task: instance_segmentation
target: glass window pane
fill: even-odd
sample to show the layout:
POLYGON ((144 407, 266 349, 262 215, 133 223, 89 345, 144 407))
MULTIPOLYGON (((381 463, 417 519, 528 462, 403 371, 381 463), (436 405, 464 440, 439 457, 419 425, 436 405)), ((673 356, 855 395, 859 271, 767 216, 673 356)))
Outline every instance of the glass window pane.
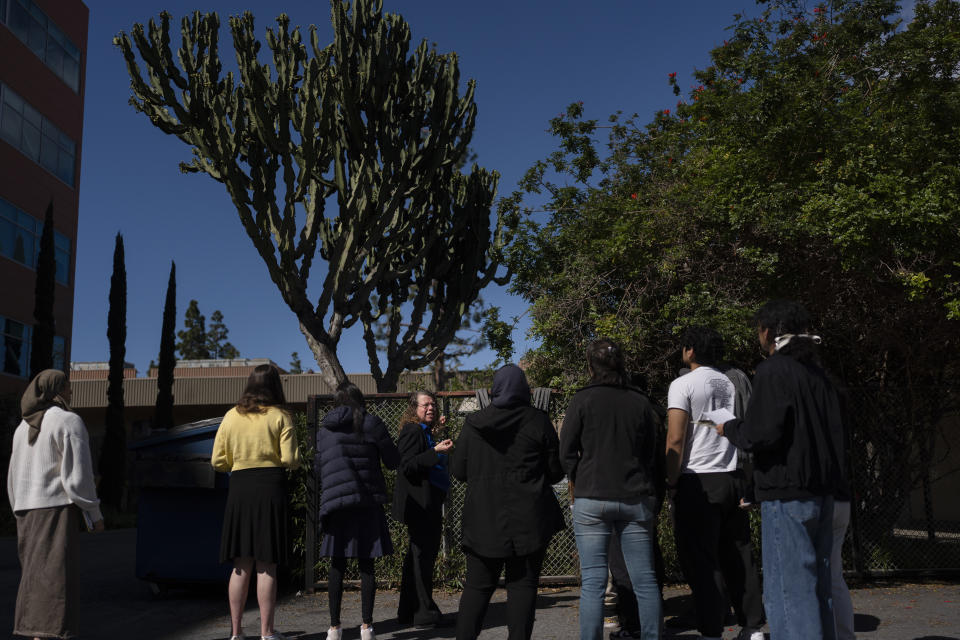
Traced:
POLYGON ((15 227, 11 221, 0 217, 0 255, 10 258, 13 258, 13 253, 15 233, 15 227))
POLYGON ((38 111, 28 104, 24 103, 21 112, 24 120, 38 128, 41 128, 43 117, 38 111))
POLYGON ((75 150, 76 146, 74 141, 65 133, 61 132, 59 135, 59 144, 61 148, 65 150, 71 154, 75 154, 75 150))
POLYGON ((25 356, 24 341, 20 339, 8 336, 4 336, 4 341, 5 351, 4 355, 3 370, 6 373, 19 376, 25 376, 25 356))
POLYGON ((21 116, 8 105, 4 105, 2 112, 2 119, 0 119, 0 134, 11 144, 17 148, 20 147, 21 116))
POLYGON ((39 129, 31 125, 24 123, 22 131, 21 142, 21 151, 35 162, 39 160, 40 152, 40 145, 41 135, 39 129))
POLYGON ((75 164, 73 155, 67 152, 61 150, 59 154, 58 168, 56 174, 59 178, 69 185, 73 187, 74 179, 74 170, 75 164))
POLYGON ((4 199, 0 197, 0 218, 5 218, 14 222, 17 218, 16 208, 10 203, 4 199))
POLYGON ((42 139, 41 148, 40 165, 56 175, 58 167, 59 148, 54 139, 44 135, 42 139))
POLYGON ((17 227, 15 233, 13 255, 13 259, 32 268, 35 264, 34 253, 35 235, 17 227))
POLYGON ((23 338, 23 333, 24 325, 18 322, 9 319, 5 319, 4 333, 9 336, 17 338, 23 338))
POLYGON ((69 285, 69 253, 58 249, 55 253, 56 271, 55 277, 57 282, 65 285, 69 285))
POLYGON ((25 42, 27 41, 31 23, 33 22, 28 13, 18 2, 12 2, 9 8, 9 20, 8 25, 18 38, 25 42))
POLYGON ((47 37, 45 25, 44 25, 32 19, 30 26, 27 45, 40 59, 44 58, 47 37))
POLYGON ((7 12, 6 14, 7 4, 6 0, 0 0, 0 21, 6 22, 7 18, 7 12))
POLYGON ((24 103, 22 98, 8 87, 4 87, 4 103, 14 110, 18 114, 22 112, 24 103))
POLYGON ((69 257, 70 246, 70 241, 68 237, 64 235, 59 232, 55 231, 54 234, 54 243, 56 248, 64 250, 69 257))
POLYGON ((65 339, 61 336, 55 336, 53 343, 53 360, 52 364, 54 369, 64 370, 66 358, 65 347, 65 339))
POLYGON ((61 76, 65 83, 75 91, 79 91, 79 65, 78 61, 70 57, 66 57, 63 62, 63 72, 61 76))
POLYGON ((44 59, 47 65, 54 71, 57 76, 62 76, 63 62, 65 56, 61 45, 52 38, 48 38, 46 46, 45 58, 44 59))

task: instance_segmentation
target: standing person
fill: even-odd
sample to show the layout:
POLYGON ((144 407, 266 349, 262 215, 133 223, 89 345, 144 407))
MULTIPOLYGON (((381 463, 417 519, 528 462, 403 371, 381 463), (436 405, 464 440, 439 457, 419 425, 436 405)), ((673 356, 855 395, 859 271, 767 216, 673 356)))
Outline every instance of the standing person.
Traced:
POLYGON ((447 624, 432 596, 434 564, 440 548, 442 529, 442 509, 450 484, 447 453, 454 447, 452 441, 441 436, 445 418, 440 416, 435 395, 431 391, 419 390, 410 396, 406 410, 402 417, 398 443, 401 458, 393 498, 393 516, 408 526, 409 545, 404 559, 397 617, 401 624, 412 623, 419 627, 442 626, 447 624))
POLYGON ((494 375, 489 406, 467 417, 450 462, 451 475, 466 483, 462 544, 466 558, 466 578, 459 606, 456 639, 474 640, 480 635, 487 606, 505 567, 508 640, 530 640, 534 623, 538 584, 545 553, 552 536, 566 525, 552 485, 564 476, 558 457, 558 437, 546 413, 531 406, 530 389, 523 371, 511 363, 499 369, 494 375))
POLYGON ((322 490, 319 514, 324 536, 319 555, 331 558, 328 586, 330 621, 327 640, 340 640, 342 634, 340 616, 344 574, 347 558, 357 558, 361 577, 361 640, 374 640, 373 612, 376 589, 373 559, 394 553, 383 505, 388 500, 381 462, 389 469, 397 469, 400 455, 381 418, 366 412, 363 394, 355 384, 345 382, 338 387, 334 402, 335 406, 323 419, 317 434, 316 458, 322 490))
POLYGON ((22 570, 16 601, 13 634, 35 638, 72 638, 78 635, 80 573, 78 563, 77 537, 84 521, 92 531, 103 532, 104 525, 96 493, 87 430, 81 418, 70 410, 71 388, 63 371, 48 369, 39 373, 29 384, 21 399, 22 420, 13 435, 12 450, 7 479, 7 490, 11 508, 16 518, 19 560, 22 570))
POLYGON ((287 560, 288 542, 288 505, 285 468, 294 469, 300 465, 296 434, 290 417, 284 408, 285 399, 279 371, 273 364, 258 365, 249 376, 246 387, 236 406, 228 411, 216 433, 211 463, 216 470, 231 473, 221 541, 220 562, 232 561, 234 566, 228 588, 233 640, 243 639, 242 617, 252 574, 257 572, 257 588, 262 640, 282 640, 286 637, 274 629, 274 622, 277 588, 277 565, 287 560))
POLYGON ((808 312, 798 302, 777 300, 762 305, 755 317, 760 347, 769 357, 757 367, 750 406, 744 419, 735 419, 717 426, 717 431, 737 446, 754 454, 756 498, 761 502, 765 606, 773 640, 834 640, 836 635, 831 598, 831 557, 834 492, 843 484, 843 427, 840 397, 828 374, 823 369, 818 351, 819 337, 809 333, 811 322, 808 312))
POLYGON ((742 471, 738 470, 738 451, 730 441, 718 435, 712 427, 704 423, 706 412, 724 408, 734 415, 736 389, 729 377, 716 368, 723 354, 723 342, 719 333, 707 327, 695 326, 687 329, 681 339, 682 361, 691 371, 671 382, 668 394, 668 428, 666 448, 667 485, 675 505, 675 529, 679 559, 693 594, 698 630, 704 640, 720 640, 730 599, 738 615, 742 638, 762 640, 763 610, 758 572, 753 559, 748 514, 740 506, 745 484, 742 471))
POLYGON ((592 382, 575 394, 567 409, 560 435, 560 460, 574 488, 573 521, 581 567, 580 640, 600 640, 603 629, 603 594, 607 579, 607 557, 610 535, 618 536, 638 606, 642 639, 659 640, 662 628, 661 603, 654 566, 653 539, 656 534, 656 489, 661 473, 662 448, 658 450, 656 430, 657 416, 649 400, 636 389, 628 387, 622 350, 610 339, 597 339, 587 347, 586 358, 592 382))

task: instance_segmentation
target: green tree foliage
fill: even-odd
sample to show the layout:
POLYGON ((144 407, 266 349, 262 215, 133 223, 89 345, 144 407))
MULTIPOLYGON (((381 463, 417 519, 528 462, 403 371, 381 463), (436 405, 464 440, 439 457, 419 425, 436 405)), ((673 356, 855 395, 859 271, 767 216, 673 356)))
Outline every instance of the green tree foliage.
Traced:
POLYGON ((954 0, 916 3, 914 21, 902 26, 893 0, 829 0, 813 6, 794 0, 763 2, 758 17, 735 16, 728 41, 711 51, 711 65, 695 73, 696 85, 684 93, 673 72, 666 78, 681 101, 651 118, 612 116, 606 143, 598 141, 599 123, 584 118, 581 103, 550 122, 560 149, 530 169, 521 187, 508 201, 516 213, 546 207, 549 215, 531 214, 511 259, 515 289, 533 303, 534 332, 544 344, 532 357, 535 370, 561 384, 577 382, 570 372, 583 371, 583 344, 601 333, 621 340, 632 354, 631 368, 646 373, 653 390, 663 390, 678 366, 675 335, 683 325, 702 321, 723 331, 736 361, 748 365, 759 357, 748 317, 761 302, 775 296, 802 300, 817 318, 830 368, 850 384, 871 389, 857 424, 858 467, 870 476, 870 505, 897 510, 911 486, 928 485, 936 423, 954 400, 960 311, 960 4, 954 0), (888 468, 905 468, 908 478, 887 472, 888 468))
POLYGON ((122 235, 116 234, 113 270, 110 283, 107 331, 110 352, 107 397, 108 401, 105 419, 105 433, 99 461, 100 482, 99 493, 105 504, 119 507, 122 501, 126 466, 126 432, 124 416, 124 401, 123 374, 125 363, 126 319, 127 296, 124 246, 122 235))
POLYGON ((56 333, 54 311, 56 266, 55 259, 53 210, 52 200, 47 206, 37 259, 35 287, 34 327, 31 346, 30 369, 31 378, 43 370, 53 367, 54 338, 56 333))
POLYGON ((176 347, 181 359, 189 360, 198 359, 207 359, 211 357, 208 347, 207 334, 205 326, 205 318, 200 312, 197 300, 190 300, 184 319, 184 329, 177 332, 178 341, 176 347))
POLYGON ((473 81, 467 82, 462 96, 457 55, 438 53, 423 42, 410 51, 410 27, 401 16, 382 13, 382 0, 331 1, 334 41, 322 48, 315 28, 310 29, 309 46, 285 14, 266 33, 268 64, 257 59, 261 49, 250 13, 228 20, 240 73, 221 75, 218 15, 195 13, 181 21, 182 45, 175 55, 170 49, 169 14, 114 38, 126 59, 133 95, 130 103, 164 133, 177 136, 192 149, 193 161, 181 164, 182 171, 205 173, 225 186, 246 230, 285 302, 295 315, 327 383, 333 388, 346 377, 335 352, 343 330, 360 322, 373 374, 381 389, 391 389, 402 371, 426 365, 453 338, 467 310, 485 284, 505 281, 509 274, 496 274, 509 229, 499 213, 492 230, 490 209, 499 175, 473 165, 468 175, 456 169, 467 153, 476 117, 473 81), (306 291, 316 253, 327 263, 318 299, 312 301, 306 291), (375 325, 381 317, 388 317, 386 369, 378 361, 375 325), (325 202, 334 195, 339 209, 335 216, 325 215, 325 202), (400 309, 412 294, 412 301, 402 319, 400 309))
POLYGON ((227 340, 229 331, 223 320, 223 315, 220 310, 216 310, 211 314, 210 321, 210 325, 206 335, 206 347, 210 357, 217 359, 234 359, 239 357, 239 351, 227 340))
POLYGON ((289 373, 294 374, 299 374, 303 373, 302 363, 297 352, 291 352, 291 361, 289 365, 289 373))
POLYGON ((161 331, 160 348, 157 370, 157 377, 158 393, 156 403, 154 424, 155 428, 167 429, 173 426, 173 407, 174 403, 173 388, 175 362, 176 288, 176 280, 175 263, 172 261, 165 301, 161 331))

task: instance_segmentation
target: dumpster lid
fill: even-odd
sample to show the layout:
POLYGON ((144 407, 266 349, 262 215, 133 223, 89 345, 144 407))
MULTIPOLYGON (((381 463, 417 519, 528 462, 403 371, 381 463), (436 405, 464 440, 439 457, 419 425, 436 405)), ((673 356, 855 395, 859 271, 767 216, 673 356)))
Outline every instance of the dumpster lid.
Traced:
POLYGON ((174 427, 160 434, 132 443, 128 447, 129 450, 134 450, 155 445, 216 431, 222 421, 222 417, 216 417, 202 420, 174 427))

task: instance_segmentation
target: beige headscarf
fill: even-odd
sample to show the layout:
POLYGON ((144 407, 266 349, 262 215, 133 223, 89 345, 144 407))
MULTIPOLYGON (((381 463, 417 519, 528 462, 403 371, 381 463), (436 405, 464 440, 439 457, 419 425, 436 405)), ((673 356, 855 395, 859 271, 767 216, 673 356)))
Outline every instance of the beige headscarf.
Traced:
POLYGON ((28 443, 33 444, 39 435, 43 417, 46 410, 53 406, 57 406, 65 410, 70 411, 67 401, 59 395, 66 387, 68 380, 64 372, 54 369, 48 369, 40 372, 29 384, 21 399, 21 413, 23 418, 29 425, 28 443))

